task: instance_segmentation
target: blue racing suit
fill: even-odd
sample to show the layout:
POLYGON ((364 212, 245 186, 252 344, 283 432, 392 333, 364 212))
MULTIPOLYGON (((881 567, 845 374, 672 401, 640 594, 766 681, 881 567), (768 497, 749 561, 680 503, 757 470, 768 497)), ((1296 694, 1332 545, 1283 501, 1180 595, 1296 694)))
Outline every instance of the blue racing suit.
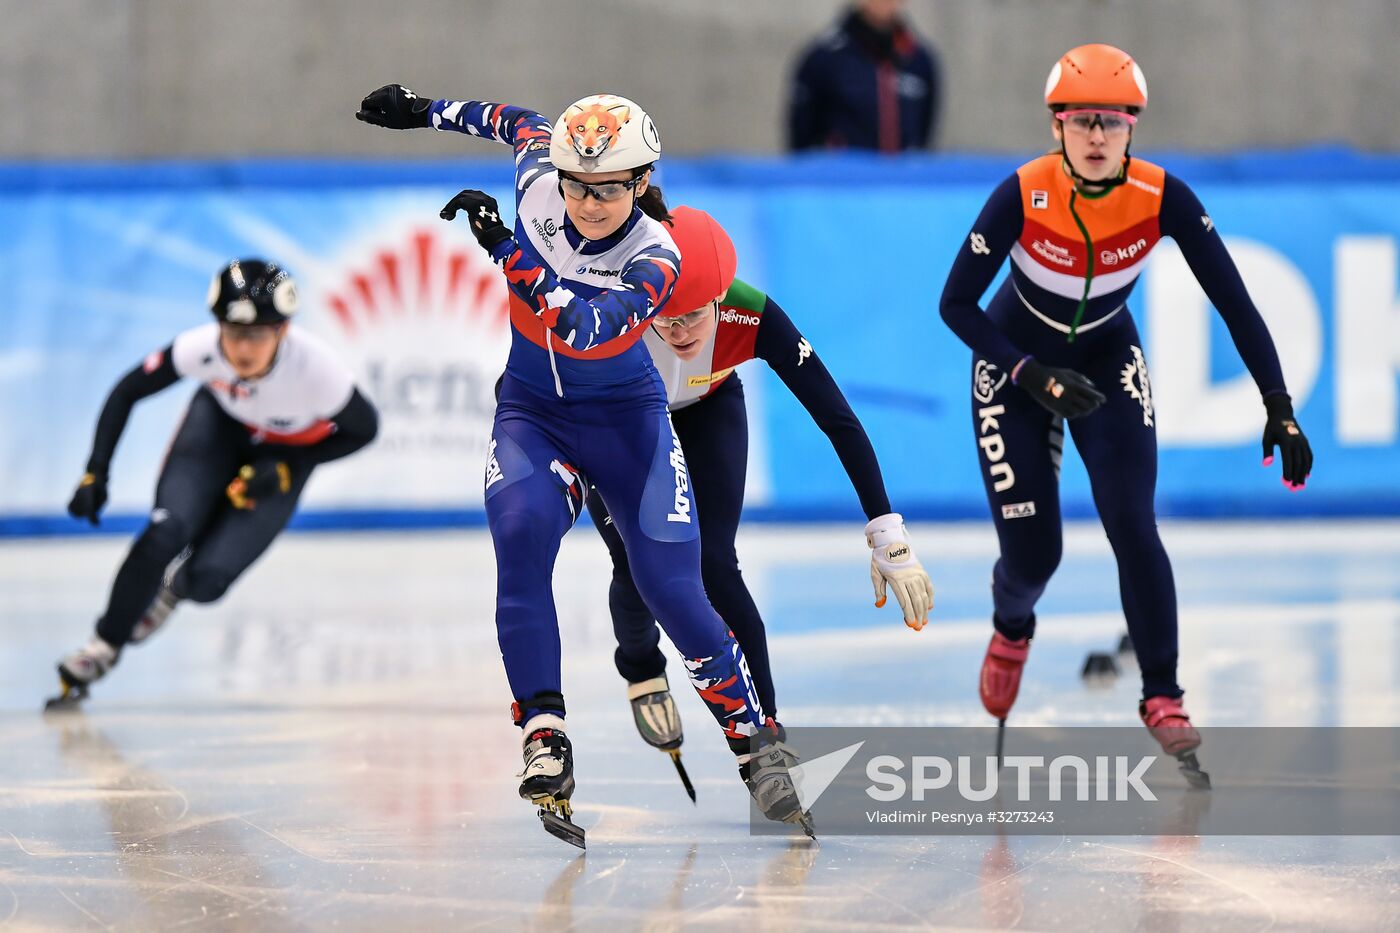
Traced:
POLYGON ((693 684, 739 752, 763 720, 741 650, 707 599, 701 580, 699 527, 686 462, 668 414, 665 391, 641 337, 672 291, 681 260, 666 227, 635 208, 620 230, 596 242, 582 237, 570 221, 549 154, 550 124, 542 115, 524 109, 486 102, 438 100, 431 107, 432 126, 508 143, 516 152, 516 235, 493 248, 491 257, 504 270, 510 291, 512 343, 494 423, 485 480, 486 509, 497 559, 497 630, 520 724, 539 712, 563 713, 560 634, 550 581, 560 542, 578 516, 590 481, 600 494, 625 542, 638 588, 684 659, 693 684))

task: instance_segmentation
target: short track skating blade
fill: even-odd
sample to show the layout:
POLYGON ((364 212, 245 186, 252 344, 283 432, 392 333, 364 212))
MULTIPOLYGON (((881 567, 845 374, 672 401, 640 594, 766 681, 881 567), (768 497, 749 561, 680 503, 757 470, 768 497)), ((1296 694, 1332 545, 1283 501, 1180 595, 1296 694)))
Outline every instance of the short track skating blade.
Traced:
POLYGON ((545 830, 551 835, 581 849, 586 849, 584 829, 576 825, 569 819, 543 808, 537 812, 545 830))
POLYGON ((1194 751, 1178 754, 1179 769, 1189 784, 1193 789, 1207 790, 1211 789, 1211 780, 1209 774, 1202 769, 1194 751))
POLYGON ((676 770, 686 792, 693 803, 697 803, 697 797, 695 789, 681 760, 679 749, 673 749, 667 751, 675 766, 676 770))

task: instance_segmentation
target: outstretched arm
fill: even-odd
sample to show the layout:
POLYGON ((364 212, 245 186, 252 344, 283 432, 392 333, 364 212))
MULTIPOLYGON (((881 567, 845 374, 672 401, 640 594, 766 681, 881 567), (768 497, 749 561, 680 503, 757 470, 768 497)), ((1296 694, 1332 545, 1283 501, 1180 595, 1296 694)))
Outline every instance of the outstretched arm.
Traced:
POLYGON ((1161 233, 1173 238, 1201 286, 1222 317, 1245 364, 1263 396, 1287 392, 1273 340, 1213 222, 1192 190, 1181 180, 1167 173, 1165 178, 1160 220, 1161 233))
POLYGON ((176 383, 180 377, 172 362, 172 346, 150 355, 143 363, 130 371, 114 386, 107 398, 99 417, 92 448, 87 465, 87 473, 106 479, 111 460, 135 403, 176 383))
POLYGON ((111 460, 135 403, 174 384, 180 377, 173 364, 171 346, 149 355, 143 364, 128 372, 111 390, 100 414, 86 471, 68 506, 68 511, 73 517, 87 520, 94 526, 99 525, 99 516, 107 498, 107 482, 111 460))
POLYGON ((785 312, 769 297, 750 289, 762 297, 762 312, 755 342, 755 356, 767 362, 829 439, 856 491, 867 520, 890 512, 891 508, 876 454, 866 432, 835 381, 807 340, 802 336, 785 312))
POLYGON ((377 89, 365 97, 355 117, 363 122, 394 129, 433 128, 461 133, 511 145, 516 153, 517 192, 522 192, 534 180, 550 171, 549 144, 552 126, 543 115, 525 108, 482 101, 426 98, 400 85, 392 84, 377 89))
POLYGON ((1309 442, 1296 421, 1273 340, 1218 232, 1196 195, 1185 183, 1169 174, 1165 178, 1160 225, 1162 234, 1173 237, 1201 286, 1222 317, 1245 364, 1260 391, 1267 414, 1262 440, 1263 466, 1272 466, 1275 447, 1280 451, 1283 483, 1292 491, 1302 489, 1314 463, 1309 442))

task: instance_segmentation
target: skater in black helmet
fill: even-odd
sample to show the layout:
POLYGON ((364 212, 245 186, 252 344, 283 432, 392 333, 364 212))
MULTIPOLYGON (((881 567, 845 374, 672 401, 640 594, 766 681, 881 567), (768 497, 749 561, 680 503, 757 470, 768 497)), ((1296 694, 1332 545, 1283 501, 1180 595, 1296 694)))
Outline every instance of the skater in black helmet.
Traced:
POLYGON ((72 516, 96 524, 106 501, 109 464, 134 403, 189 377, 203 383, 194 395, 161 470, 149 523, 137 538, 117 574, 107 607, 88 643, 65 656, 58 666, 63 692, 49 707, 72 704, 86 697, 88 686, 109 672, 127 644, 140 642, 162 626, 179 601, 214 602, 267 548, 289 520, 315 466, 343 457, 370 443, 377 431, 377 411, 356 387, 348 368, 317 338, 290 325, 298 304, 297 289, 287 270, 258 258, 230 262, 212 281, 207 302, 216 320, 179 334, 169 346, 154 352, 116 384, 102 409, 85 475, 67 508, 72 516), (188 551, 187 559, 168 572, 178 557, 188 551))

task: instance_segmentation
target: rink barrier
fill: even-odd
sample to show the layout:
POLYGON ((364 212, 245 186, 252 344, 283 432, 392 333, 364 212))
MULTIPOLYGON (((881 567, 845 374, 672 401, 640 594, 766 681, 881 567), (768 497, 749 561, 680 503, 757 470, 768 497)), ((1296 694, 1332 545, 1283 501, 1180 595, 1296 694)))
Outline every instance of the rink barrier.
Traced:
MULTIPOLYGON (((491 387, 504 359, 505 325, 492 311, 505 289, 465 229, 436 219, 442 200, 464 186, 507 189, 510 161, 466 140, 460 161, 250 160, 0 163, 4 310, 0 312, 1 535, 82 533, 61 511, 77 480, 103 394, 120 375, 179 331, 204 320, 199 306, 210 270, 229 254, 288 252, 307 299, 299 324, 332 341, 381 409, 383 430, 375 446, 318 472, 295 527, 304 529, 465 528, 481 526, 480 464, 490 427, 491 387), (359 307, 352 284, 377 275, 386 256, 414 270, 418 235, 431 239, 438 263, 465 261, 469 279, 491 282, 473 306, 424 303, 424 282, 394 281, 407 289, 397 308, 359 307)), ((1317 471, 1306 492, 1290 496, 1258 461, 1262 408, 1220 326, 1169 244, 1158 248, 1130 305, 1143 338, 1160 438, 1159 515, 1252 518, 1400 515, 1400 399, 1395 377, 1400 361, 1385 333, 1400 334, 1400 158, 1322 147, 1204 155, 1145 153, 1191 182, 1229 243, 1276 337, 1299 417, 1317 452, 1317 471)), ((672 203, 693 203, 720 216, 738 245, 741 276, 768 291, 788 312, 838 380, 879 453, 890 500, 912 521, 987 518, 968 398, 972 356, 938 320, 936 305, 944 274, 989 190, 1026 154, 877 157, 822 154, 789 159, 724 156, 666 160, 660 176, 672 203), (864 220, 853 228, 831 223, 832 214, 854 211, 864 220)), ((762 368, 744 372, 754 450, 745 518, 754 522, 859 521, 853 494, 829 443, 778 380, 762 368)), ((113 465, 110 530, 137 530, 186 385, 138 406, 113 465)), ((1083 467, 1067 449, 1061 500, 1070 519, 1094 515, 1083 467)))

